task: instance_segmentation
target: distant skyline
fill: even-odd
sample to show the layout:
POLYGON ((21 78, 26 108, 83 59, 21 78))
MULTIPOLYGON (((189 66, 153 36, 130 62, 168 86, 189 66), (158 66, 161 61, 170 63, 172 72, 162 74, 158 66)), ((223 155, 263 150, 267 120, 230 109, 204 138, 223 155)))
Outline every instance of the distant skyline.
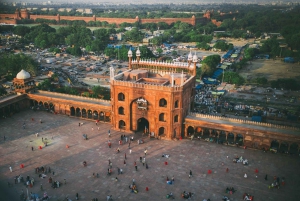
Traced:
POLYGON ((82 4, 93 3, 97 3, 118 4, 168 4, 172 3, 177 4, 204 4, 225 3, 253 3, 253 4, 257 3, 272 2, 276 3, 283 2, 290 2, 299 3, 300 1, 300 0, 283 0, 279 1, 273 0, 212 0, 214 1, 208 0, 157 0, 152 0, 145 2, 140 1, 136 0, 84 0, 86 1, 78 0, 48 0, 17 0, 2 0, 2 2, 15 3, 23 3, 21 2, 28 3, 36 3, 43 4, 41 3, 51 2, 55 4, 62 3, 67 3, 71 4, 73 3, 77 4, 82 3, 82 4))

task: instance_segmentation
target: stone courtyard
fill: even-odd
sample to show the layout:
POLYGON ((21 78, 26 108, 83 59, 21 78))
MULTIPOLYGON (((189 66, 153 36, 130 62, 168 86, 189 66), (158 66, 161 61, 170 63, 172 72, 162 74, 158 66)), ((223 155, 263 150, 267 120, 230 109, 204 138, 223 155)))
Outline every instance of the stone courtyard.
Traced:
POLYGON ((0 121, 0 182, 0 191, 1 201, 17 201, 22 190, 26 193, 26 187, 21 183, 14 184, 14 177, 18 175, 34 177, 35 184, 32 188, 28 188, 28 191, 42 196, 45 190, 53 201, 63 200, 67 195, 71 200, 75 200, 75 194, 79 193, 79 200, 89 201, 96 197, 99 201, 106 200, 106 195, 112 195, 113 200, 129 201, 134 200, 153 201, 166 200, 166 195, 172 191, 176 200, 181 199, 180 194, 184 191, 195 193, 191 200, 201 201, 208 198, 212 201, 221 200, 224 195, 228 196, 232 200, 242 200, 242 195, 246 192, 254 196, 254 201, 298 201, 300 196, 299 187, 300 182, 299 169, 300 165, 299 156, 292 155, 265 153, 259 150, 253 150, 221 145, 203 141, 185 139, 177 141, 161 140, 145 138, 140 134, 127 133, 111 130, 111 137, 108 136, 108 132, 111 128, 111 124, 100 122, 97 127, 95 122, 71 117, 56 115, 46 112, 26 110, 19 113, 9 118, 0 121), (35 172, 35 168, 41 166, 50 167, 55 174, 46 173, 47 177, 41 180, 35 172), (285 177, 286 184, 279 189, 269 189, 268 186, 272 183, 274 175, 280 178, 285 177), (128 143, 118 144, 121 134, 125 134, 127 137, 134 136, 134 140, 131 144, 132 154, 129 153, 128 143), (56 181, 63 183, 65 178, 68 184, 62 184, 60 188, 53 189, 47 181, 50 176, 56 181), (249 160, 249 165, 245 166, 240 163, 231 162, 235 156, 241 156, 249 160), (150 169, 145 168, 139 160, 144 154, 145 149, 149 150, 145 159, 150 169), (138 189, 137 194, 131 192, 128 187, 131 183, 134 178, 138 189), (238 191, 231 195, 225 193, 226 187, 234 187, 238 191), (113 172, 111 176, 107 176, 108 163, 111 159, 113 172), (166 178, 171 179, 174 175, 175 183, 169 186, 166 182, 166 178), (116 167, 123 168, 123 174, 118 175, 116 167), (136 143, 139 138, 144 138, 145 143, 141 144, 136 143), (82 134, 87 134, 89 139, 84 141, 82 134), (44 146, 42 138, 48 142, 48 146, 44 146), (87 167, 83 167, 82 161, 87 161, 87 167), (190 170, 194 173, 190 179, 188 175, 190 170), (112 149, 107 144, 109 139, 112 143, 112 149), (99 178, 94 178, 92 173, 99 174, 99 178), (134 167, 135 160, 138 166, 138 172, 134 167), (127 156, 125 167, 124 162, 125 152, 127 156), (169 158, 161 156, 168 153, 169 158), (246 172, 249 178, 243 178, 246 172), (119 146, 120 153, 115 152, 119 146), (24 164, 24 168, 20 168, 20 164, 24 164), (7 182, 11 182, 12 186, 8 186, 7 182), (13 172, 8 169, 11 165, 13 172), (43 191, 39 188, 42 183, 43 191), (25 122, 25 129, 21 128, 25 122), (84 123, 79 127, 77 123, 84 123), (37 138, 35 133, 40 133, 37 138), (263 179, 268 175, 268 180, 263 179), (114 181, 117 176, 119 181, 114 181), (150 191, 145 191, 147 186, 150 191), (7 136, 5 142, 3 136, 7 136), (34 146, 34 152, 30 148, 34 146), (43 123, 38 122, 41 118, 43 123), (37 148, 43 146, 42 150, 37 148), (225 168, 229 169, 227 174, 225 168), (256 168, 259 172, 255 173, 256 168), (209 169, 212 173, 208 174, 209 169))

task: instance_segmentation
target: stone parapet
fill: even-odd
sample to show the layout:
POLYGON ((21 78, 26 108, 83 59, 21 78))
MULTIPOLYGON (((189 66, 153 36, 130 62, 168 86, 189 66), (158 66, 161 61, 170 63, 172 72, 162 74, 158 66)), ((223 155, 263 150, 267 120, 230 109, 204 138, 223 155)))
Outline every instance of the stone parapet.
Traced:
POLYGON ((252 121, 240 119, 227 117, 218 116, 214 115, 210 115, 195 113, 191 113, 188 115, 195 117, 211 119, 218 120, 223 120, 225 121, 238 123, 251 125, 262 126, 270 128, 286 129, 293 130, 299 130, 300 132, 300 128, 296 127, 292 127, 288 126, 273 124, 269 123, 259 122, 252 121))
POLYGON ((155 84, 151 84, 147 83, 148 84, 140 83, 133 83, 132 81, 128 81, 112 80, 112 81, 115 86, 124 86, 132 88, 138 88, 149 89, 158 90, 162 90, 170 92, 173 92, 182 91, 182 87, 180 86, 176 86, 172 87, 170 86, 163 86, 155 84))
POLYGON ((37 90, 36 94, 40 93, 42 94, 55 95, 63 97, 73 98, 76 99, 89 100, 97 102, 101 102, 105 103, 110 104, 110 101, 108 100, 93 98, 80 96, 67 94, 59 93, 55 92, 51 92, 39 90, 37 90))

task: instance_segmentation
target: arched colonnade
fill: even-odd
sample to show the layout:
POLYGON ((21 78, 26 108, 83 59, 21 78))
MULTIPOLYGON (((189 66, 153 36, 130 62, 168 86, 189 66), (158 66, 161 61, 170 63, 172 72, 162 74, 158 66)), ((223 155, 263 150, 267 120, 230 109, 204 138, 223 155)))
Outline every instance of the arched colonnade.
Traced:
POLYGON ((244 132, 236 132, 223 130, 219 130, 210 128, 202 127, 200 126, 186 125, 185 132, 185 137, 189 137, 193 135, 195 138, 199 138, 208 141, 216 142, 222 144, 228 144, 248 147, 258 149, 271 150, 276 150, 281 153, 287 153, 298 154, 300 151, 300 145, 292 141, 279 138, 281 137, 276 138, 276 136, 268 136, 264 137, 258 136, 253 135, 246 131, 244 132))

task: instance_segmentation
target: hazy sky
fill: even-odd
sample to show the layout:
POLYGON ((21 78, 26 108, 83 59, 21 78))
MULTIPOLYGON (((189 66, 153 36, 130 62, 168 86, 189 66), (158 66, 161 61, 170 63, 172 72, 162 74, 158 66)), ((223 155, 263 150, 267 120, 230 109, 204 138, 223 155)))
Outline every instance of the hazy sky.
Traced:
MULTIPOLYGON (((137 4, 141 4, 141 3, 145 4, 149 4, 170 3, 186 3, 184 4, 191 3, 199 3, 197 4, 204 3, 229 3, 236 2, 234 3, 243 2, 247 2, 251 3, 258 2, 256 3, 267 2, 279 2, 279 1, 273 0, 151 0, 147 1, 137 0, 83 0, 85 1, 79 0, 52 0, 53 3, 87 3, 91 2, 96 3, 109 3, 107 4, 121 3, 130 4, 128 3, 137 4)), ((9 3, 16 2, 28 2, 37 3, 48 2, 48 0, 1 0, 1 2, 11 2, 9 3)), ((281 1, 286 2, 299 2, 300 0, 281 0, 281 1)))

